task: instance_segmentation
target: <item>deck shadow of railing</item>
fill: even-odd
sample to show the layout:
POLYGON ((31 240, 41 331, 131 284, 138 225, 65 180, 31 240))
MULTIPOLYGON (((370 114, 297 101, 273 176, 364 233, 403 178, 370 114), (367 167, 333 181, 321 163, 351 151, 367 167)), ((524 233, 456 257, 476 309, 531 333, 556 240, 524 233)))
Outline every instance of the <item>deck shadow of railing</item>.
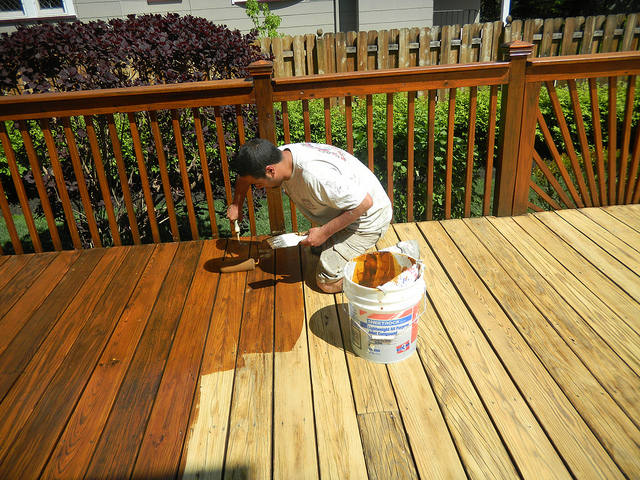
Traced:
MULTIPOLYGON (((1 246, 4 254, 219 237, 229 235, 230 227, 224 216, 233 190, 233 174, 229 164, 236 146, 245 142, 248 122, 257 122, 259 136, 275 143, 313 141, 334 144, 356 155, 378 174, 394 204, 396 223, 479 215, 518 215, 534 210, 632 203, 640 201, 638 112, 640 101, 635 82, 640 71, 640 51, 527 60, 533 46, 518 41, 503 45, 504 61, 273 79, 272 62, 256 62, 248 79, 8 97, 0 98, 0 137, 9 172, 0 182, 0 204, 8 238, 1 246)), ((243 236, 301 229, 302 220, 278 190, 267 191, 268 216, 253 206, 261 203, 249 195, 243 236)))

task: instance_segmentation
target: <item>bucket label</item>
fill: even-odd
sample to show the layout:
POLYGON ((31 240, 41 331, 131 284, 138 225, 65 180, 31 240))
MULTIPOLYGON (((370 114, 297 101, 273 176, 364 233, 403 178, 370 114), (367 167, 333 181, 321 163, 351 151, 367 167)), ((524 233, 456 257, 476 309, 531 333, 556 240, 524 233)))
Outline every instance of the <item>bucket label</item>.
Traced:
POLYGON ((372 313, 369 311, 358 309, 356 315, 356 308, 351 304, 351 314, 352 320, 356 320, 362 329, 366 330, 371 337, 393 337, 397 336, 399 332, 403 330, 413 323, 412 320, 418 316, 419 303, 402 312, 388 313, 372 313))

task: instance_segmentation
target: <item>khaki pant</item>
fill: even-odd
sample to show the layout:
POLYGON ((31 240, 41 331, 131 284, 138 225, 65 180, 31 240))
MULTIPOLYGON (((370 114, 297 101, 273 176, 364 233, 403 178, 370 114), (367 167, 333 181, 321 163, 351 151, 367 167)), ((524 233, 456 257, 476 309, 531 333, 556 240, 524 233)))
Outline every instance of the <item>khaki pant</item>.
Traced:
POLYGON ((363 233, 351 232, 347 230, 342 230, 336 233, 325 242, 322 246, 322 250, 316 271, 316 275, 318 283, 334 283, 343 278, 345 265, 354 258, 365 253, 369 249, 374 246, 379 239, 386 233, 388 226, 381 231, 374 233, 363 233))

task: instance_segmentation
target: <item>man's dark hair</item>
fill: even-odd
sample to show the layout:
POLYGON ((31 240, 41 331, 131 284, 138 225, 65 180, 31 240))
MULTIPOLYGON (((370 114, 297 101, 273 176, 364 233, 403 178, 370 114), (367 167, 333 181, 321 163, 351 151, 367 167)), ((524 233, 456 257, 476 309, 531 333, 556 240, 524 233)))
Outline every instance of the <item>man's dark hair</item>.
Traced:
POLYGON ((237 174, 242 177, 247 176, 251 176, 256 179, 262 179, 266 178, 266 166, 279 163, 282 158, 282 152, 274 145, 270 141, 262 139, 253 139, 242 145, 235 158, 235 165, 237 174))

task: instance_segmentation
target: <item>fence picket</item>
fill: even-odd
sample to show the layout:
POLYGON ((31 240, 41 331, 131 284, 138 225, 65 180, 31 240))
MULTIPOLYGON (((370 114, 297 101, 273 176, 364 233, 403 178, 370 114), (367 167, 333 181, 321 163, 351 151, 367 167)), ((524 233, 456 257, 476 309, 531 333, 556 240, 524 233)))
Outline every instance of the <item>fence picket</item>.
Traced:
POLYGON ((638 25, 638 13, 623 15, 516 20, 505 25, 501 21, 471 24, 370 31, 310 34, 269 39, 262 38, 258 41, 263 52, 274 56, 274 77, 311 75, 323 73, 346 72, 443 64, 500 61, 500 44, 521 40, 534 45, 532 58, 553 56, 636 50, 640 42, 640 29, 638 25))

